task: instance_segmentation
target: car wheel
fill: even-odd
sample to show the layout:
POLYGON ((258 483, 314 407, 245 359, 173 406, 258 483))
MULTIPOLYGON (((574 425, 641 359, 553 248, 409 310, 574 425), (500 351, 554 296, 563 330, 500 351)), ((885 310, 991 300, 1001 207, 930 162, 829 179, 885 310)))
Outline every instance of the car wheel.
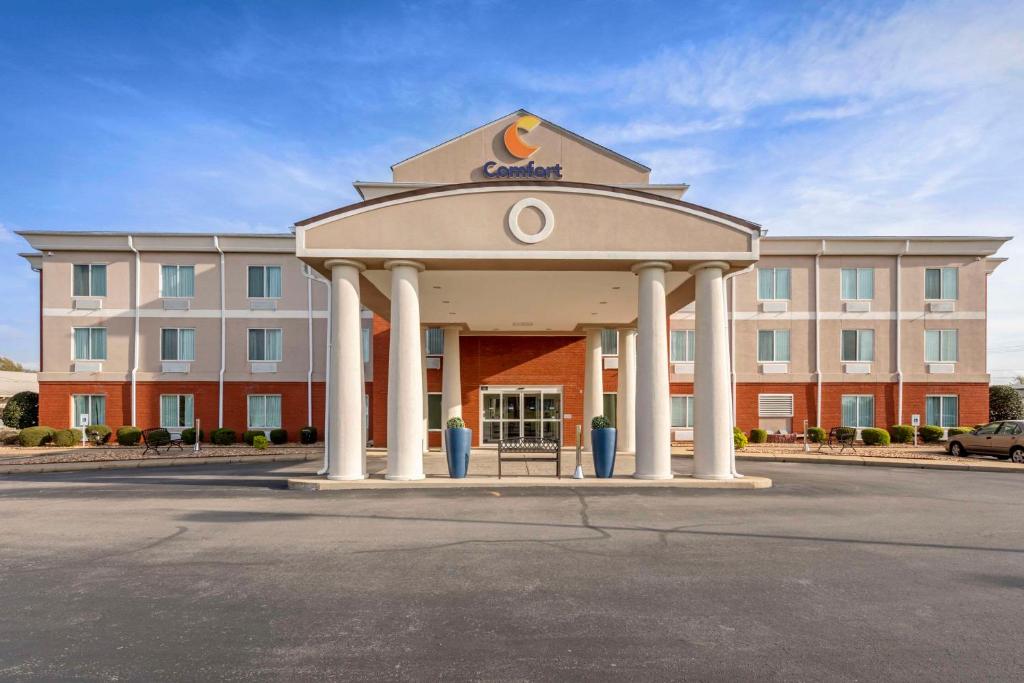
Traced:
POLYGON ((954 442, 950 446, 949 452, 952 456, 957 457, 965 457, 969 454, 963 447, 960 442, 954 442))
POLYGON ((1024 464, 1024 448, 1017 447, 1010 452, 1010 460, 1015 463, 1020 463, 1024 464))

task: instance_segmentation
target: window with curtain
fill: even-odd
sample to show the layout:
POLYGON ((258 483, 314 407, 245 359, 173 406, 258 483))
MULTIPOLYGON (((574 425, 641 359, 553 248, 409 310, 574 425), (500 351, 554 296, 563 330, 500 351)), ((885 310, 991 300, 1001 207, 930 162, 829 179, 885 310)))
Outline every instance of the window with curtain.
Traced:
POLYGON ((874 426, 874 395, 845 395, 841 397, 842 427, 868 428, 874 426))
POLYGON ((105 297, 107 293, 106 274, 107 266, 103 264, 74 264, 73 269, 73 296, 105 297))
POLYGON ((195 361, 195 329, 189 328, 162 328, 161 333, 161 361, 195 361))
POLYGON ((281 395, 248 395, 248 429, 263 429, 267 430, 281 428, 281 395))
POLYGON ((439 431, 443 429, 442 410, 442 393, 429 393, 427 396, 428 420, 428 430, 439 431))
POLYGON ((603 393, 603 413, 606 418, 608 418, 612 426, 617 426, 617 393, 603 393))
POLYGON ((758 335, 758 362, 790 362, 790 330, 759 330, 758 335))
POLYGON ((282 275, 280 266, 248 266, 248 298, 280 298, 282 294, 282 275))
POLYGON ((679 395, 677 396, 671 396, 671 427, 676 428, 693 428, 693 395, 679 395))
POLYGON ((956 362, 958 358, 958 330, 925 330, 925 362, 956 362))
POLYGON ((362 359, 364 363, 371 361, 371 329, 368 327, 361 327, 361 343, 362 359))
POLYGON ((873 284, 874 268, 841 268, 841 299, 846 300, 873 300, 873 284))
POLYGON ((282 330, 278 328, 249 328, 248 333, 248 361, 259 361, 280 362, 282 358, 282 330))
POLYGON ((954 395, 934 395, 930 396, 926 396, 926 411, 925 420, 926 424, 938 426, 946 428, 958 426, 959 419, 958 414, 958 396, 954 395))
POLYGON ((874 330, 842 330, 841 360, 845 362, 868 362, 873 361, 874 335, 874 330))
POLYGON ((194 423, 194 395, 174 394, 160 396, 160 426, 166 428, 182 429, 192 427, 194 423))
POLYGON ((170 265, 162 265, 161 270, 161 297, 172 298, 190 298, 194 296, 194 266, 170 265))
POLYGON ((758 298, 762 300, 789 300, 791 296, 791 268, 758 268, 758 298))
POLYGON ((425 331, 425 346, 427 355, 438 356, 443 355, 444 347, 444 333, 443 328, 427 328, 425 331))
POLYGON ((91 328, 73 328, 74 342, 74 360, 107 360, 107 332, 106 328, 95 327, 91 328))
POLYGON ((94 425, 105 424, 105 395, 87 395, 79 394, 73 396, 73 411, 71 423, 72 427, 79 427, 79 423, 80 415, 87 414, 89 417, 89 425, 94 425))
POLYGON ((670 333, 670 362, 675 363, 686 363, 694 361, 695 341, 695 330, 672 330, 670 333))
POLYGON ((602 329, 601 334, 602 354, 606 356, 618 356, 618 331, 614 329, 602 329))
POLYGON ((925 268, 925 299, 938 300, 954 300, 958 298, 958 269, 954 267, 946 267, 942 268, 925 268))

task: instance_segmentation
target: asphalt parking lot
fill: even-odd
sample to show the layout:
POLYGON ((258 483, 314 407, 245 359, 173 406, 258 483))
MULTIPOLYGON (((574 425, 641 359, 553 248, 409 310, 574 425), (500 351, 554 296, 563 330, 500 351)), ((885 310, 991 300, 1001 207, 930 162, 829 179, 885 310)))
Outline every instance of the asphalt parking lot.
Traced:
POLYGON ((648 490, 643 492, 542 490, 316 493, 280 490, 285 477, 310 466, 240 465, 0 477, 0 679, 237 680, 386 679, 552 679, 1021 680, 1024 674, 1024 477, 1019 475, 778 463, 742 466, 742 470, 774 478, 775 488, 759 491, 648 490))

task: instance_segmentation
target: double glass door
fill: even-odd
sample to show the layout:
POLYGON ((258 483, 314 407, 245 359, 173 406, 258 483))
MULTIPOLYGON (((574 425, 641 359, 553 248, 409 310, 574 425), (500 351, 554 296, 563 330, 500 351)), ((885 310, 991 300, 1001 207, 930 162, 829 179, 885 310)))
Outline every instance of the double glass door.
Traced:
POLYGON ((500 440, 541 437, 558 441, 561 437, 561 392, 559 388, 502 388, 490 387, 482 392, 482 444, 497 444, 500 440))

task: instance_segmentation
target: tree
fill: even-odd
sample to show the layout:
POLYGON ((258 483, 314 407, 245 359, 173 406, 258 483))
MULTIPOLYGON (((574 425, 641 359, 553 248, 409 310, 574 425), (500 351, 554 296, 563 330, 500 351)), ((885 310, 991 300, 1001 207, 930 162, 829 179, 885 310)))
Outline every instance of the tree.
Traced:
POLYGON ((2 420, 5 426, 15 429, 22 429, 38 425, 38 393, 30 391, 16 393, 7 403, 2 414, 2 420))
POLYGON ((1013 387, 1002 385, 990 386, 990 421, 1024 419, 1024 400, 1019 393, 1013 387))
POLYGON ((26 372, 25 368, 19 363, 9 358, 0 355, 0 371, 26 372))

